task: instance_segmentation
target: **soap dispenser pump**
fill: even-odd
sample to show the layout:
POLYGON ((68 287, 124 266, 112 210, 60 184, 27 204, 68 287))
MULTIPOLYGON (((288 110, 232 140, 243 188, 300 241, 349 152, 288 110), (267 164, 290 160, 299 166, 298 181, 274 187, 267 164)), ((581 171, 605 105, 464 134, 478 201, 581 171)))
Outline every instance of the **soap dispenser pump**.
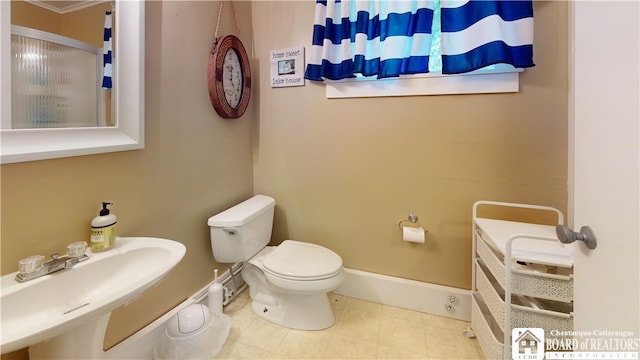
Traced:
POLYGON ((116 227, 117 219, 115 215, 110 213, 110 211, 107 206, 114 204, 110 202, 102 202, 102 208, 99 213, 91 222, 91 238, 90 236, 91 250, 94 252, 98 252, 107 250, 111 248, 115 245, 116 235, 116 227))

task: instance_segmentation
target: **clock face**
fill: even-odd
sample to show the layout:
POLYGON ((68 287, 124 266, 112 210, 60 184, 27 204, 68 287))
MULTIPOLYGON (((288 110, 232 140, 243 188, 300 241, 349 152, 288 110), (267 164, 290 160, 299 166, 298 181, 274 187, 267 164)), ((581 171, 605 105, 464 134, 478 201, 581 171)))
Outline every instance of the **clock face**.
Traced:
POLYGON ((225 99, 230 107, 235 108, 239 105, 242 96, 243 82, 241 63, 237 53, 234 49, 229 49, 226 53, 223 62, 222 80, 225 99))

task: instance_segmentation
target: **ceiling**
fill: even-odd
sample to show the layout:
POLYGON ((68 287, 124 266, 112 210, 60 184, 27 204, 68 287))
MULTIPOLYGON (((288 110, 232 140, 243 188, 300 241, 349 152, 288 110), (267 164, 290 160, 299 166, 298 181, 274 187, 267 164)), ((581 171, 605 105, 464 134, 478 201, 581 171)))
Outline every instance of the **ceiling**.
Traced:
POLYGON ((95 5, 106 2, 109 2, 109 0, 83 0, 79 1, 69 0, 24 0, 30 3, 61 14, 72 12, 77 10, 95 5))

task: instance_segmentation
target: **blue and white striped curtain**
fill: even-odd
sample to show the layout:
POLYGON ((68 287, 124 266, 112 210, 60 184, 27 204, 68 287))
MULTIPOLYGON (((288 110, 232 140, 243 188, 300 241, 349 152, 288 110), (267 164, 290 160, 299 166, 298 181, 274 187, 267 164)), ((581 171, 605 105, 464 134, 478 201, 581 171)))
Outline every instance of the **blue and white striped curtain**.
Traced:
POLYGON ((431 30, 433 15, 433 0, 409 0, 391 1, 369 0, 317 0, 312 45, 305 75, 307 79, 321 81, 325 79, 337 80, 352 77, 356 74, 367 76, 376 75, 380 78, 393 77, 403 74, 427 72, 431 42, 431 30))
POLYGON ((107 11, 105 14, 104 34, 103 39, 104 43, 103 48, 103 66, 104 64, 102 87, 104 89, 112 89, 112 21, 111 17, 112 15, 111 11, 107 11))
POLYGON ((531 1, 494 1, 442 0, 441 11, 441 36, 442 72, 446 74, 457 74, 473 71, 491 65, 501 63, 509 64, 517 68, 533 67, 533 10, 531 1))
POLYGON ((369 76, 376 75, 380 78, 395 77, 404 74, 426 73, 430 71, 429 67, 435 6, 441 2, 441 46, 443 73, 460 73, 472 71, 495 63, 506 63, 518 67, 533 67, 533 14, 531 1, 451 0, 317 0, 312 43, 305 78, 318 81, 327 79, 336 80, 354 77, 358 74, 369 76))

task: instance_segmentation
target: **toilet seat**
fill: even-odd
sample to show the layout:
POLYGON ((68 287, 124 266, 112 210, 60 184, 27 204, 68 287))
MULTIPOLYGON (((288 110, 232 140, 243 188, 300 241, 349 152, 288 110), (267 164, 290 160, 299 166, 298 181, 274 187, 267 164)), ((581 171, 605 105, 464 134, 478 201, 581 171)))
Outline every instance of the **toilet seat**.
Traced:
POLYGON ((284 279, 300 281, 313 281, 331 278, 343 271, 341 257, 331 250, 318 245, 291 240, 286 240, 268 254, 262 258, 262 267, 265 272, 273 276, 284 279))

